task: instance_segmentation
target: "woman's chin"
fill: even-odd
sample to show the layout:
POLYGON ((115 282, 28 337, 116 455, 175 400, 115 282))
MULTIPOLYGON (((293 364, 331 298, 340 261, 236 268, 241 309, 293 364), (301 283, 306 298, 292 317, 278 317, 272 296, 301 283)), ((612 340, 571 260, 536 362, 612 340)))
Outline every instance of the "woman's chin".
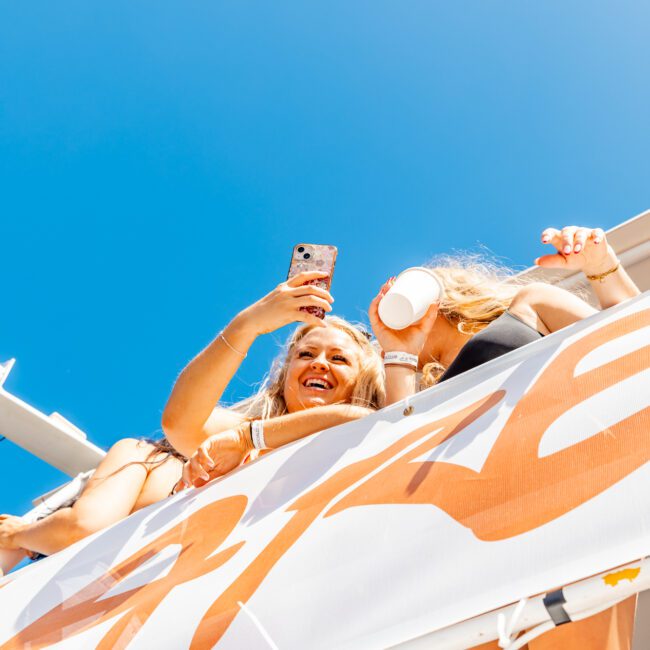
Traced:
POLYGON ((310 394, 302 397, 301 401, 305 408, 310 408, 318 406, 324 406, 332 403, 332 398, 328 395, 318 395, 310 394))
POLYGON ((309 397, 305 402, 308 408, 309 407, 322 406, 326 405, 330 403, 327 399, 320 397, 309 397))

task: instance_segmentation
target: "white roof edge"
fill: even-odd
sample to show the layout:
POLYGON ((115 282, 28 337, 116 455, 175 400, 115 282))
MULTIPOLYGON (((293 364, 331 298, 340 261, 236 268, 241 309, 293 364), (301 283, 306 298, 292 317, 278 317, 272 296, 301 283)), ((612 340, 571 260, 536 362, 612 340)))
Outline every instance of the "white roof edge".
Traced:
POLYGON ((0 434, 35 456, 72 477, 96 467, 105 455, 105 451, 88 441, 84 433, 61 416, 57 414, 53 417, 46 415, 8 392, 4 388, 0 388, 0 434))
POLYGON ((7 361, 3 363, 0 363, 0 387, 3 385, 11 371, 15 363, 15 358, 12 358, 7 361))

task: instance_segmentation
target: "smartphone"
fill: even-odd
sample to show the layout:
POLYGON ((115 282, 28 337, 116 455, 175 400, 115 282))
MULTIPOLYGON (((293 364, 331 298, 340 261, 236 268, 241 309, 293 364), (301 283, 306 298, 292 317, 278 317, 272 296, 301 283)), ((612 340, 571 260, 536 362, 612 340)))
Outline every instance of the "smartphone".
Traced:
MULTIPOLYGON (((304 271, 321 271, 328 274, 327 277, 311 281, 305 284, 313 284, 329 291, 331 285, 337 253, 337 247, 329 245, 320 245, 300 243, 296 245, 293 249, 288 275, 288 279, 304 271)), ((301 310, 311 313, 322 319, 325 315, 324 309, 317 307, 310 306, 301 308, 301 310)))

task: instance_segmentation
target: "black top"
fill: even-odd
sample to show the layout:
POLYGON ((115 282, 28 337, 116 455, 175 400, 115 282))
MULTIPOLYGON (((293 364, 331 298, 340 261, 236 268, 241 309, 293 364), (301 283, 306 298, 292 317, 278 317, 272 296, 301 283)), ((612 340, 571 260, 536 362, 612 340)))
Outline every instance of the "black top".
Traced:
POLYGON ((438 381, 443 381, 489 361, 518 348, 542 338, 542 334, 515 316, 506 311, 481 331, 470 339, 461 349, 457 356, 438 381))

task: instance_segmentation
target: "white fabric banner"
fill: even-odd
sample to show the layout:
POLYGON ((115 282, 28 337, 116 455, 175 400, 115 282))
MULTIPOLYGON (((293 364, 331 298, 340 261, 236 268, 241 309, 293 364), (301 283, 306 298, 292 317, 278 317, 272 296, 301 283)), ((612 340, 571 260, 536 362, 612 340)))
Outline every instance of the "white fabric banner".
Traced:
POLYGON ((0 581, 0 649, 53 646, 68 648, 282 648, 384 648, 650 554, 650 296, 646 295, 591 318, 413 397, 413 414, 406 416, 400 403, 354 423, 327 430, 276 451, 199 490, 185 492, 138 512, 120 523, 0 581))

